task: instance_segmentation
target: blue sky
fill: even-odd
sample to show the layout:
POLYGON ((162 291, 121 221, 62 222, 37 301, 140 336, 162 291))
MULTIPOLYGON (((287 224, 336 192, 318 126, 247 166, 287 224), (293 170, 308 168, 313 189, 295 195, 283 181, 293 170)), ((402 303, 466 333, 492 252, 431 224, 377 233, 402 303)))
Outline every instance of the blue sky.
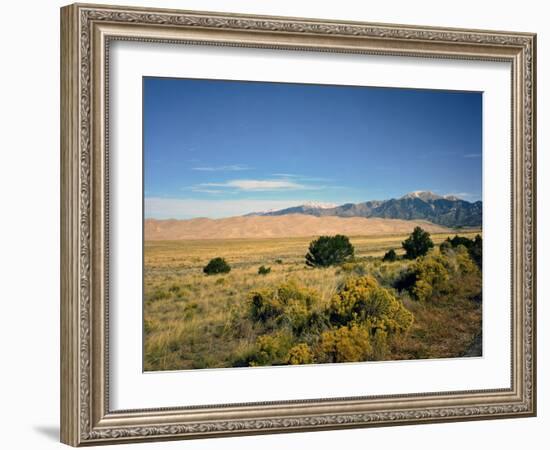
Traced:
POLYGON ((310 201, 341 204, 399 197, 410 191, 429 190, 442 195, 453 194, 470 201, 481 199, 482 173, 482 93, 407 89, 158 78, 146 77, 143 82, 144 108, 144 179, 145 217, 165 218, 222 217, 240 215, 254 211, 287 207, 310 201))

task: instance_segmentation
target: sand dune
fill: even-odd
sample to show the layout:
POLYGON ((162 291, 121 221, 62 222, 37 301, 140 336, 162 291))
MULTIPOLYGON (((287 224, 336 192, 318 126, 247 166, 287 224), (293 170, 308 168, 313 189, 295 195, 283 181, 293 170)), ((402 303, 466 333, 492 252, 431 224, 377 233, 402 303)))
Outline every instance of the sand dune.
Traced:
POLYGON ((444 232, 450 229, 429 222, 393 219, 352 217, 346 218, 332 216, 320 217, 298 214, 279 216, 246 216, 217 219, 202 218, 183 220, 163 220, 149 219, 145 220, 144 233, 145 240, 219 239, 244 238, 267 238, 300 237, 341 234, 352 235, 383 235, 405 233, 409 233, 418 225, 430 232, 444 232))

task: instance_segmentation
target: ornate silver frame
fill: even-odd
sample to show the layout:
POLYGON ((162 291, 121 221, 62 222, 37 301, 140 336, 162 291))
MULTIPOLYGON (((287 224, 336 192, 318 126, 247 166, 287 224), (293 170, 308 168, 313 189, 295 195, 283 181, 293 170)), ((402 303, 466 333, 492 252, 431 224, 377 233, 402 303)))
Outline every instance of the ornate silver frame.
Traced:
POLYGON ((536 254, 535 131, 536 35, 528 33, 439 28, 275 17, 75 4, 61 9, 61 307, 61 441, 74 446, 141 441, 335 429, 344 428, 513 417, 527 417, 536 415, 536 353, 535 318, 536 254), (380 397, 278 402, 154 410, 110 411, 108 394, 108 311, 106 258, 108 254, 107 227, 108 146, 107 73, 109 43, 115 39, 317 51, 507 61, 512 67, 512 296, 512 383, 509 389, 459 392, 410 394, 380 397))

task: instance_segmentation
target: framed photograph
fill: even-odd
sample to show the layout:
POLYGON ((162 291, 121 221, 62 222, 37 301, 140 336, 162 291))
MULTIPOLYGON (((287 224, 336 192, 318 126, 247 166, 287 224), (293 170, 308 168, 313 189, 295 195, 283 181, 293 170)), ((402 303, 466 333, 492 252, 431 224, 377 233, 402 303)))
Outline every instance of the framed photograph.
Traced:
POLYGON ((61 146, 62 206, 61 441, 74 446, 100 444, 531 416, 536 415, 535 286, 535 142, 536 35, 529 33, 458 29, 75 4, 61 9, 61 146))

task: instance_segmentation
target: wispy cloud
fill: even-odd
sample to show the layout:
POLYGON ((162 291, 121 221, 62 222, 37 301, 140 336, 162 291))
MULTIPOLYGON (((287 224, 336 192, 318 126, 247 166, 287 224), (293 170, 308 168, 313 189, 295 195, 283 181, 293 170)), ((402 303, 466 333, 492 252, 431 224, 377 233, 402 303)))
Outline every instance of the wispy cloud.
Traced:
POLYGON ((203 188, 194 186, 189 189, 193 192, 203 193, 212 194, 222 194, 229 193, 225 190, 217 189, 213 189, 203 188))
POLYGON ((274 177, 286 179, 294 179, 302 181, 332 181, 332 179, 324 177, 310 176, 297 174, 285 173, 273 173, 272 176, 274 177))
POLYGON ((233 171, 240 171, 251 170, 251 167, 244 165, 239 164, 235 164, 233 165, 215 166, 211 166, 193 167, 192 170, 199 171, 213 172, 224 171, 228 172, 233 171))
POLYGON ((483 155, 480 153, 468 153, 463 155, 464 158, 479 158, 483 155))
POLYGON ((195 186, 199 188, 208 188, 212 187, 217 188, 224 188, 235 189, 241 191, 264 191, 313 190, 322 189, 322 186, 307 185, 284 179, 268 180, 246 179, 237 179, 225 182, 217 183, 203 183, 195 186))
POLYGON ((294 174, 288 173, 274 173, 271 175, 275 177, 286 178, 301 178, 301 175, 294 174))

